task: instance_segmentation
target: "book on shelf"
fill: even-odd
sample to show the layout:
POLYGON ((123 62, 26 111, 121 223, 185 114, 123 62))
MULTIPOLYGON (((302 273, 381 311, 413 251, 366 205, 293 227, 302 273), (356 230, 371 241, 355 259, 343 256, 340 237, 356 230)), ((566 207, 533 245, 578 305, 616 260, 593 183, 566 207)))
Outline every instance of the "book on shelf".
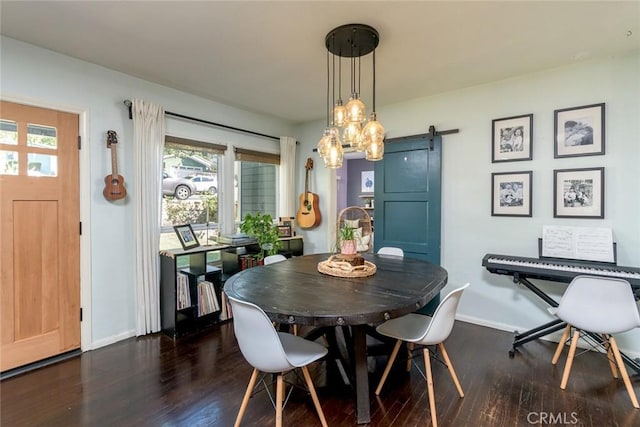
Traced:
POLYGON ((208 281, 205 280, 198 282, 197 286, 198 292, 198 315, 202 316, 219 311, 220 311, 220 305, 217 298, 215 294, 215 288, 214 284, 208 281))
POLYGON ((177 273, 176 281, 177 279, 176 306, 179 311, 180 310, 191 307, 191 297, 189 287, 189 279, 187 275, 183 273, 177 273))
POLYGON ((232 309, 230 304, 224 292, 222 292, 221 297, 221 312, 219 320, 221 321, 225 320, 230 319, 233 317, 232 309))

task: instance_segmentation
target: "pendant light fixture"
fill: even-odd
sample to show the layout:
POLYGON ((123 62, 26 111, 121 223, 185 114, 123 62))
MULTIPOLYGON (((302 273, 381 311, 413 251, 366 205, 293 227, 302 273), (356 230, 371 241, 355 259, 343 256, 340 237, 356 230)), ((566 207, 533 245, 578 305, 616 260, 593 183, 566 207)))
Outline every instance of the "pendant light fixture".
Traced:
POLYGON ((355 151, 364 151, 366 159, 373 161, 382 160, 384 151, 384 127, 378 122, 375 110, 376 91, 375 68, 375 50, 379 42, 379 34, 374 28, 363 24, 348 24, 336 28, 329 32, 325 39, 325 45, 327 49, 327 126, 318 145, 318 152, 323 158, 327 167, 336 168, 342 166, 343 156, 342 142, 350 145, 355 151), (372 97, 372 111, 367 122, 366 106, 360 97, 361 58, 373 52, 372 71, 373 90, 372 97), (342 58, 350 58, 350 98, 345 106, 342 100, 342 58), (338 61, 338 75, 337 102, 332 102, 329 98, 335 99, 336 93, 336 57, 338 61), (333 55, 331 63, 331 68, 329 54, 333 55))

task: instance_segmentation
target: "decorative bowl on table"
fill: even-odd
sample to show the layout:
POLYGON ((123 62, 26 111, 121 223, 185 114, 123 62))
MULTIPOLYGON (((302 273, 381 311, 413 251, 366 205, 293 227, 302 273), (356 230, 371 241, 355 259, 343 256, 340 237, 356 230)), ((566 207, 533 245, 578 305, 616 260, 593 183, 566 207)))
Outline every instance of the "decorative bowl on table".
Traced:
POLYGON ((319 262, 317 268, 320 273, 338 277, 367 277, 375 274, 377 269, 376 265, 366 260, 361 256, 357 254, 353 255, 336 254, 329 257, 329 259, 324 261, 319 262))

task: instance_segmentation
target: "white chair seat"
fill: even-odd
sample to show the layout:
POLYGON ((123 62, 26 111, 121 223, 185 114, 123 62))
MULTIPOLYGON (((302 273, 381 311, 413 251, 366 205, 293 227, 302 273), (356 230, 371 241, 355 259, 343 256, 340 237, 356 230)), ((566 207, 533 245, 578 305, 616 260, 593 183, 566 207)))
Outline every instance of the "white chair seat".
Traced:
POLYGON ((328 352, 327 348, 319 344, 291 334, 282 332, 279 332, 278 334, 288 361, 294 367, 300 367, 305 366, 325 356, 328 352))
POLYGON ((264 265, 267 265, 279 262, 286 261, 287 258, 283 255, 281 254, 277 254, 275 255, 271 255, 264 258, 264 265))
MULTIPOLYGON (((376 331, 386 336, 408 342, 418 342, 423 338, 425 330, 425 322, 429 323, 432 319, 428 316, 412 313, 407 315, 387 321, 376 328, 376 331)), ((429 343, 426 345, 437 344, 438 343, 429 343)))
POLYGON ((377 252, 378 255, 388 255, 395 256, 404 257, 404 254, 403 249, 396 247, 381 247, 377 252))

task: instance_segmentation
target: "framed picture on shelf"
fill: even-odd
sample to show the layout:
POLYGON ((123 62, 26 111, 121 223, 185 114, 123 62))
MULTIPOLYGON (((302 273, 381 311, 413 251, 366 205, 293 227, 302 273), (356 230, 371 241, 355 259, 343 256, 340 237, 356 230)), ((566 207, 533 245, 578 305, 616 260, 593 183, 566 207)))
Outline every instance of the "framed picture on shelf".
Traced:
POLYGON ((287 226, 290 227, 290 234, 289 238, 295 235, 295 218, 293 217, 279 217, 279 225, 283 226, 287 226))
POLYGON ((554 133, 555 137, 554 148, 554 158, 597 155, 605 155, 605 103, 596 104, 557 110, 554 111, 554 133))
POLYGON ((604 218, 604 167, 597 168, 567 169, 554 170, 554 218, 604 218))
POLYGON ((532 160, 532 134, 533 114, 524 115, 497 119, 492 120, 492 163, 513 161, 532 160))
POLYGON ((492 203, 491 216, 513 216, 532 217, 532 171, 516 172, 492 173, 492 189, 491 191, 492 203))
POLYGON ((362 171, 361 174, 361 192, 364 193, 370 193, 374 192, 374 171, 362 171))
POLYGON ((174 226, 174 231, 175 231, 182 246, 184 250, 195 248, 200 245, 196 237, 190 224, 186 224, 182 225, 174 226))
POLYGON ((278 236, 281 237, 291 237, 292 235, 291 226, 289 225, 279 225, 278 228, 278 236))

